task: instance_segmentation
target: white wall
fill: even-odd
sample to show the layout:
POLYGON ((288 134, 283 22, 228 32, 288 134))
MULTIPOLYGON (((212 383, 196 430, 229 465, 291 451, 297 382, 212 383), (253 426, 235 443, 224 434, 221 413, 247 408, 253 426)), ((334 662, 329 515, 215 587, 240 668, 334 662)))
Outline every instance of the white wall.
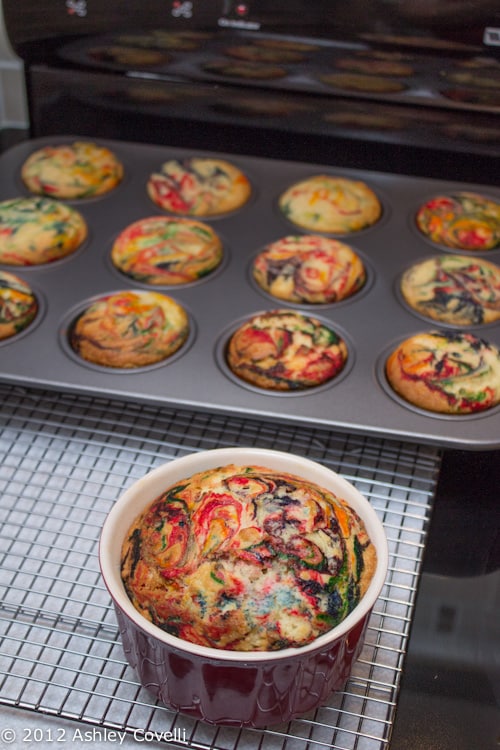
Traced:
POLYGON ((0 129, 11 128, 23 128, 27 127, 28 120, 22 64, 12 50, 5 31, 2 6, 0 1, 0 129))

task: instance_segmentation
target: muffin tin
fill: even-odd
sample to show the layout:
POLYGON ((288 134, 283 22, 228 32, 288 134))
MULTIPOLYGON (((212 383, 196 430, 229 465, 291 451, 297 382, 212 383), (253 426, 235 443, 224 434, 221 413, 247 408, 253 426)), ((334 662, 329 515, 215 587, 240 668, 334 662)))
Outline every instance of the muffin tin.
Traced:
MULTIPOLYGON (((403 304, 396 290, 399 276, 412 262, 447 250, 426 240, 414 226, 415 211, 430 195, 464 189, 474 190, 500 201, 500 192, 492 187, 276 160, 217 153, 240 167, 252 182, 253 198, 239 211, 207 221, 222 238, 225 257, 218 271, 190 285, 154 288, 174 298, 186 309, 192 324, 189 340, 173 357, 154 367, 128 370, 91 366, 68 349, 68 331, 77 313, 96 297, 125 289, 149 288, 122 275, 110 263, 109 257, 114 238, 131 222, 161 213, 146 194, 146 180, 166 159, 210 154, 192 150, 129 143, 100 139, 99 143, 112 149, 125 166, 124 182, 106 196, 69 202, 84 215, 90 231, 84 248, 66 259, 42 266, 0 268, 10 270, 30 284, 42 301, 42 314, 22 334, 0 343, 0 378, 8 382, 67 391, 255 417, 259 419, 327 426, 339 430, 398 437, 463 449, 491 449, 500 447, 500 406, 475 415, 451 416, 433 414, 410 406, 391 391, 384 378, 385 357, 399 341, 419 331, 443 328, 419 317, 403 304), (295 305, 272 299, 251 281, 249 269, 253 257, 263 246, 289 234, 304 234, 281 215, 277 203, 279 195, 294 182, 320 172, 364 180, 379 196, 384 211, 381 220, 371 228, 338 238, 353 247, 367 264, 368 278, 366 287, 349 299, 330 305, 295 305), (321 387, 283 394, 254 388, 240 381, 228 371, 224 354, 226 341, 236 325, 259 311, 279 308, 294 309, 319 317, 345 338, 350 353, 347 366, 341 375, 321 387)), ((19 177, 22 164, 35 148, 76 140, 77 136, 35 139, 17 145, 0 158, 0 201, 28 194, 19 177)), ((500 323, 469 328, 476 334, 500 347, 500 323)), ((480 255, 500 265, 500 248, 480 255)))
POLYGON ((141 71, 146 77, 210 82, 245 82, 245 86, 262 88, 359 98, 431 104, 446 108, 463 108, 495 113, 500 106, 497 88, 491 78, 498 75, 500 67, 494 56, 485 57, 482 46, 451 49, 425 49, 423 38, 421 48, 411 49, 395 45, 384 51, 376 40, 355 40, 350 42, 322 39, 304 39, 312 48, 296 52, 296 57, 288 58, 291 49, 258 45, 273 43, 276 39, 271 35, 220 30, 200 39, 177 37, 180 47, 168 47, 176 37, 173 32, 170 43, 155 32, 110 33, 70 42, 58 50, 59 57, 66 63, 115 72, 141 71), (260 60, 236 56, 232 51, 236 48, 275 53, 276 60, 260 60), (105 55, 93 55, 96 49, 107 51, 105 55), (122 53, 113 58, 113 48, 122 53), (159 59, 150 58, 151 52, 157 53, 159 59))

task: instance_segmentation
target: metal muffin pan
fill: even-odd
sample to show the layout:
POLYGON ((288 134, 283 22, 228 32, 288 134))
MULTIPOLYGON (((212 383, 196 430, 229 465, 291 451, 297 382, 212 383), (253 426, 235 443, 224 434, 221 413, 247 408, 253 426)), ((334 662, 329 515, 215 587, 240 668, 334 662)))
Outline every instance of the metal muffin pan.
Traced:
MULTIPOLYGON (((445 108, 462 108, 462 102, 451 99, 448 92, 452 90, 480 94, 479 101, 465 99, 467 108, 498 112, 498 97, 493 87, 458 83, 449 78, 450 73, 468 72, 468 68, 461 66, 462 59, 466 61, 477 58, 482 52, 480 47, 463 50, 458 58, 448 56, 443 62, 443 50, 429 50, 423 55, 410 49, 396 50, 396 58, 377 59, 384 65, 389 62, 403 63, 410 68, 406 74, 386 72, 361 71, 356 68, 339 65, 339 60, 350 58, 359 63, 361 54, 368 60, 380 54, 380 49, 360 40, 350 42, 321 39, 302 39, 313 45, 312 49, 298 53, 300 59, 287 60, 282 57, 290 50, 274 50, 277 57, 275 61, 250 61, 231 55, 228 51, 235 46, 252 46, 257 42, 272 39, 266 35, 233 30, 223 33, 219 30, 188 49, 162 48, 161 41, 150 36, 150 47, 132 43, 135 34, 109 33, 67 43, 57 51, 63 61, 87 67, 115 72, 139 73, 152 79, 166 77, 183 81, 228 82, 245 81, 245 86, 271 90, 275 89, 355 98, 420 104, 423 100, 445 108), (153 50, 167 55, 168 59, 154 63, 142 62, 132 58, 128 61, 94 59, 91 52, 94 47, 112 48, 114 45, 129 50, 133 53, 153 50), (254 62, 263 69, 276 67, 281 69, 281 74, 271 78, 233 75, 212 71, 205 66, 214 62, 234 66, 254 62), (322 77, 331 74, 359 75, 367 79, 367 88, 329 83, 322 77), (369 89, 368 82, 373 77, 397 87, 393 90, 369 89)), ((494 74, 499 70, 493 62, 489 63, 494 74)), ((137 37, 147 36, 148 32, 137 31, 137 37)), ((484 66, 486 78, 490 69, 487 62, 484 66)))
MULTIPOLYGON (((72 316, 87 299, 125 289, 142 289, 145 285, 128 280, 111 267, 109 256, 114 237, 133 221, 162 213, 146 194, 146 180, 166 159, 210 154, 199 151, 99 139, 99 143, 112 149, 125 165, 126 176, 120 187, 100 198, 68 201, 84 215, 90 229, 84 250, 62 260, 43 266, 24 267, 2 266, 29 282, 44 300, 42 318, 36 321, 21 335, 7 340, 0 349, 0 379, 19 384, 145 402, 250 416, 260 419, 330 427, 338 430, 396 437, 448 447, 471 449, 494 449, 500 447, 500 407, 464 418, 437 415, 413 408, 391 393, 384 381, 382 360, 397 341, 420 331, 444 327, 423 320, 403 305, 396 290, 398 277, 411 263, 433 254, 428 241, 412 228, 414 213, 429 195, 463 189, 474 190, 500 199, 500 192, 489 186, 453 182, 218 153, 241 168, 250 179, 255 193, 249 203, 236 213, 206 220, 221 236, 226 256, 220 269, 194 284, 154 288, 167 294, 184 306, 194 326, 188 344, 159 366, 128 371, 91 367, 69 352, 65 338, 72 316), (382 202, 384 215, 372 228, 338 238, 355 248, 368 263, 369 286, 343 303, 328 305, 293 305, 272 299, 249 280, 249 264, 259 249, 285 235, 305 233, 280 216, 276 199, 290 184, 320 172, 363 180, 375 190, 382 202), (350 357, 344 372, 324 386, 286 395, 249 387, 228 374, 223 359, 224 343, 236 323, 260 311, 287 307, 316 316, 346 337, 350 357)), ((0 201, 28 194, 20 179, 20 166, 32 151, 43 146, 74 141, 78 136, 36 138, 17 145, 0 157, 0 201)), ((500 323, 467 329, 500 347, 500 323)), ((500 265, 500 249, 480 254, 500 265)), ((443 248, 435 245, 435 254, 443 253, 443 248)))

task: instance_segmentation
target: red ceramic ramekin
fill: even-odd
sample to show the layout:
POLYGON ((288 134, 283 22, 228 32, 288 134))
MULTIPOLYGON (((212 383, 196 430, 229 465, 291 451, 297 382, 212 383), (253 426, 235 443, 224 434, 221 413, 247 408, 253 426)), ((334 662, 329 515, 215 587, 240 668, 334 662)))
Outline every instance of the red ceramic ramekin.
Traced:
POLYGON ((288 721, 325 703, 332 692, 343 688, 362 647, 369 617, 386 578, 388 561, 387 543, 383 527, 371 505, 352 484, 322 465, 296 455, 271 450, 248 447, 217 449, 188 455, 158 467, 136 482, 118 499, 104 523, 99 546, 99 560, 104 581, 113 599, 126 657, 139 676, 140 682, 168 707, 210 723, 254 727, 263 727, 288 721), (144 618, 135 608, 127 596, 120 574, 121 543, 134 519, 169 486, 198 472, 232 463, 239 465, 258 465, 293 474, 316 483, 347 501, 363 520, 377 551, 377 568, 367 591, 353 611, 337 626, 305 646, 274 651, 239 652, 200 646, 170 635, 144 618))

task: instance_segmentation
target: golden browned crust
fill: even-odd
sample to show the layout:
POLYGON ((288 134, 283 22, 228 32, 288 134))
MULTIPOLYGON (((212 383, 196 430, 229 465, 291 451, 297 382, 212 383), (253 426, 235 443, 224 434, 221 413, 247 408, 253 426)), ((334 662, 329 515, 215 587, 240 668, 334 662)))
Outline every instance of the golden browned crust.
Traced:
POLYGON ((71 346, 78 355, 88 361, 101 366, 119 368, 137 368, 157 363, 169 357, 183 345, 188 335, 189 329, 188 316, 182 307, 170 297, 154 292, 124 291, 101 298, 95 302, 76 320, 70 335, 71 346))
POLYGON ((374 545, 370 543, 365 545, 363 552, 363 568, 359 580, 359 595, 361 599, 364 596, 372 580, 376 570, 377 564, 377 553, 374 545))
POLYGON ((500 403, 500 353, 496 347, 469 333, 432 331, 415 335, 403 341, 386 360, 386 377, 393 390, 411 404, 429 411, 448 414, 467 414, 486 410, 500 403))

